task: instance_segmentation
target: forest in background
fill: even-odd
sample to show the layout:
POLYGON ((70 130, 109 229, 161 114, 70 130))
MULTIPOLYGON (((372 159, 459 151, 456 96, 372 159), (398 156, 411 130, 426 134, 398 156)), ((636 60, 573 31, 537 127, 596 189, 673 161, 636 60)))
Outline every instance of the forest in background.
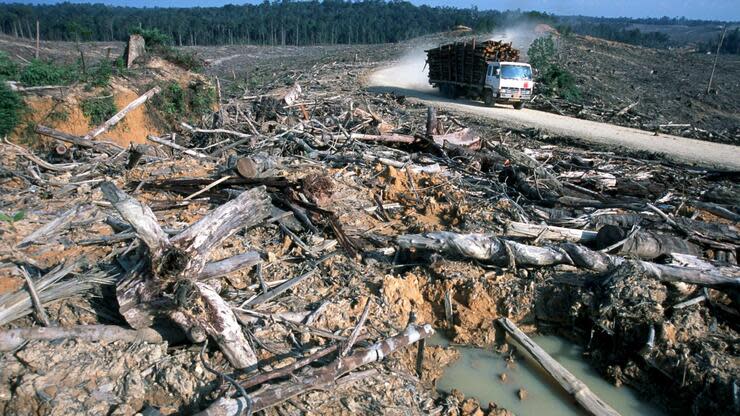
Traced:
MULTIPOLYGON (((483 10, 468 8, 417 6, 405 1, 366 0, 362 1, 332 0, 297 1, 293 0, 266 1, 260 4, 231 5, 202 8, 141 8, 109 6, 100 4, 79 4, 65 3, 50 5, 0 4, 0 33, 25 38, 35 38, 36 21, 40 21, 40 36, 46 40, 79 41, 124 41, 135 28, 157 29, 170 37, 175 46, 241 44, 278 45, 353 44, 393 43, 432 33, 447 31, 457 25, 468 26, 480 34, 524 22, 550 23, 565 34, 574 33, 643 46, 661 48, 690 44, 703 52, 715 49, 719 39, 687 41, 658 30, 640 30, 633 26, 687 27, 724 25, 728 22, 712 22, 682 18, 603 18, 580 16, 558 16, 537 12, 483 10)), ((740 31, 731 24, 723 43, 722 52, 740 54, 740 31)))

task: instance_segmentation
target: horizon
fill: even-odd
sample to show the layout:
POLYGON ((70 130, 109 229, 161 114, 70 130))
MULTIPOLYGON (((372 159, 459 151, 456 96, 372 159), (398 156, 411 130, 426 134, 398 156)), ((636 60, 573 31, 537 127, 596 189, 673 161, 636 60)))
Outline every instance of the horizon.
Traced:
MULTIPOLYGON (((502 0, 491 6, 491 0, 406 0, 413 4, 435 7, 453 7, 462 9, 476 7, 481 10, 515 10, 543 12, 560 16, 578 16, 612 18, 660 18, 666 16, 672 18, 685 18, 691 20, 701 20, 740 23, 740 9, 733 0, 679 1, 660 0, 649 2, 638 0, 600 1, 578 0, 502 0)), ((74 1, 65 1, 78 4, 103 4, 116 7, 129 7, 150 9, 159 8, 175 8, 220 7, 227 5, 259 4, 264 0, 238 1, 208 0, 159 1, 155 6, 151 6, 151 1, 142 0, 74 1)), ((0 4, 53 5, 66 2, 55 0, 21 1, 13 0, 0 0, 0 4)))

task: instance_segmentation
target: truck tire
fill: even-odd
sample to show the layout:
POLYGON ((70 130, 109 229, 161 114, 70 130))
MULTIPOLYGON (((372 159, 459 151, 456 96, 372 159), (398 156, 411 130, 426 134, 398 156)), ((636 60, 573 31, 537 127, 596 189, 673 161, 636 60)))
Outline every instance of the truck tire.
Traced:
POLYGON ((514 104, 513 102, 513 107, 518 110, 520 110, 524 108, 524 102, 515 102, 514 104))
POLYGON ((485 89, 483 93, 483 98, 485 105, 489 107, 493 107, 495 104, 495 99, 494 101, 493 93, 491 89, 485 89))

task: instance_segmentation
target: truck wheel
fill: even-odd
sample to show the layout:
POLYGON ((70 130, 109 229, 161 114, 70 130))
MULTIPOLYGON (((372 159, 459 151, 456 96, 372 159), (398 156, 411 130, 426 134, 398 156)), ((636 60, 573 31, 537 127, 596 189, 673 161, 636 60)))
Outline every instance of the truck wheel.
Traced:
POLYGON ((513 107, 518 110, 520 110, 524 108, 524 102, 515 102, 517 103, 513 103, 513 107))
POLYGON ((486 106, 492 107, 496 104, 494 99, 492 90, 488 89, 487 89, 483 91, 483 96, 484 102, 486 106))

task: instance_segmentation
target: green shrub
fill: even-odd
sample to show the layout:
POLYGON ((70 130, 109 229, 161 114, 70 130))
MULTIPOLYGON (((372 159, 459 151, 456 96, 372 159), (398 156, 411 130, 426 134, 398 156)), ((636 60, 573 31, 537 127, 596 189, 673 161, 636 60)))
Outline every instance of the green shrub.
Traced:
POLYGON ((556 65, 550 65, 540 76, 540 81, 548 88, 550 93, 561 97, 571 101, 577 101, 580 97, 580 92, 576 84, 575 79, 571 73, 564 69, 556 65))
POLYGON ((23 69, 20 75, 20 81, 26 86, 59 85, 67 85, 79 80, 79 69, 72 65, 59 65, 52 62, 48 62, 39 60, 34 60, 23 69))
POLYGON ((180 51, 173 48, 168 48, 160 52, 161 56, 168 61, 185 69, 193 71, 200 71, 203 67, 203 61, 195 56, 193 53, 180 51))
POLYGON ((574 76, 567 70, 559 65, 557 61, 555 44, 551 36, 546 37, 540 37, 533 42, 528 51, 529 62, 539 71, 536 81, 538 82, 537 87, 540 92, 546 95, 556 95, 571 101, 577 101, 580 97, 580 92, 576 84, 574 76))
POLYGON ((110 79, 113 73, 113 69, 112 64, 109 60, 103 58, 99 63, 90 73, 88 77, 88 83, 96 87, 106 87, 109 85, 110 79))
POLYGON ((11 133, 15 128, 19 122, 21 117, 21 113, 24 108, 23 101, 17 92, 12 91, 4 82, 0 82, 0 136, 4 136, 11 133))
POLYGON ((181 86, 176 81, 171 81, 160 87, 162 91, 151 99, 151 106, 164 115, 168 122, 173 123, 179 118, 185 115, 187 109, 186 106, 185 92, 181 86))
POLYGON ((201 81, 194 81, 189 84, 188 89, 188 96, 190 112, 198 117, 209 113, 213 111, 213 106, 216 101, 216 92, 214 88, 201 81))
POLYGON ((83 113, 89 120, 91 126, 96 126, 104 122, 117 113, 117 109, 112 95, 104 95, 106 96, 93 97, 83 100, 81 105, 81 109, 83 113))
POLYGON ((0 51, 0 80, 5 79, 15 79, 18 74, 18 65, 10 59, 6 52, 0 51))
POLYGON ((163 33, 157 28, 150 29, 140 28, 134 28, 129 31, 130 34, 136 34, 140 35, 144 38, 145 42, 147 48, 154 49, 158 47, 167 47, 172 44, 172 39, 170 35, 163 33))
POLYGON ((548 65, 552 64, 555 58, 555 45, 551 36, 537 38, 537 39, 533 42, 528 50, 527 54, 529 58, 529 63, 536 68, 544 71, 548 65))

